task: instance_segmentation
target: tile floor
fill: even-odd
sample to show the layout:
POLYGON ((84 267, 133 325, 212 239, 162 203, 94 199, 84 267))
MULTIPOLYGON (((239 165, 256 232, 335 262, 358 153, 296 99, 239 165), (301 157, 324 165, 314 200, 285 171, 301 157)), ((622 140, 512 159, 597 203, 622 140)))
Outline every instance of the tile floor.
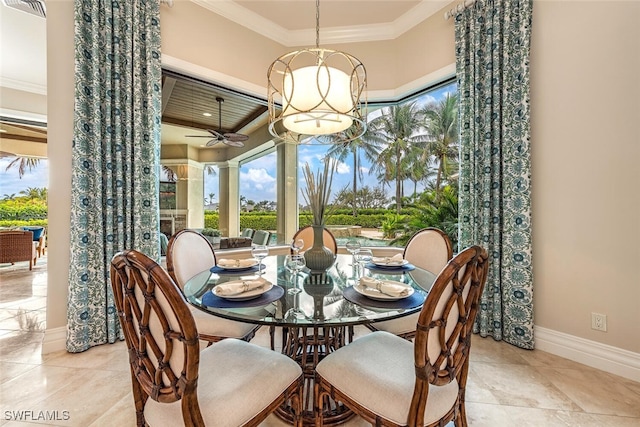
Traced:
MULTIPOLYGON (((8 427, 42 425, 75 426, 134 426, 135 422, 126 350, 124 343, 96 347, 79 354, 58 353, 41 355, 40 350, 45 325, 46 257, 39 259, 33 271, 29 272, 27 264, 0 265, 0 425, 8 427), (58 420, 16 420, 18 415, 38 417, 43 410, 58 420)), ((597 426, 640 427, 640 383, 615 376, 538 350, 528 351, 488 338, 473 337, 469 378, 467 389, 467 409, 469 426, 597 426)), ((266 329, 262 328, 252 342, 267 347, 269 342, 266 329)), ((267 427, 284 426, 280 420, 271 416, 262 426, 267 427)), ((344 425, 353 427, 368 425, 360 419, 353 419, 344 425)))

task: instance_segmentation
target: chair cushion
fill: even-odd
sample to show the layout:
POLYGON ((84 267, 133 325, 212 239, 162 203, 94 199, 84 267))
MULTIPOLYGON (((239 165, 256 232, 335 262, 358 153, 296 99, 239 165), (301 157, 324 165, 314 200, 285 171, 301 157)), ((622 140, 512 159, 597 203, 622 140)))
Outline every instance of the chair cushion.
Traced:
MULTIPOLYGON (((301 368, 295 361, 281 354, 256 345, 233 339, 227 339, 214 344, 200 353, 199 375, 197 392, 200 409, 206 425, 223 427, 243 425, 268 406, 291 384, 301 375, 301 368)), ((167 404, 148 399, 144 411, 145 419, 150 426, 175 426, 184 425, 180 401, 167 404)))
POLYGON ((21 228, 26 231, 32 231, 33 235, 33 241, 38 241, 42 236, 45 229, 44 227, 40 226, 25 226, 21 228))
POLYGON ((386 331, 396 335, 403 334, 416 331, 417 323, 420 312, 416 312, 416 313, 396 319, 385 321, 373 323, 372 326, 381 331, 386 331))
MULTIPOLYGON (((378 331, 367 335, 325 357, 317 366, 316 370, 322 377, 347 396, 365 408, 395 423, 402 425, 406 425, 415 383, 414 358, 414 344, 387 332, 378 331)), ((423 423, 428 424, 438 420, 450 410, 456 402, 458 391, 457 380, 443 386, 430 386, 423 423)))
POLYGON ((200 333, 214 336, 225 337, 242 338, 257 326, 253 324, 230 320, 215 316, 209 313, 204 312, 192 306, 190 306, 196 325, 197 329, 200 333))

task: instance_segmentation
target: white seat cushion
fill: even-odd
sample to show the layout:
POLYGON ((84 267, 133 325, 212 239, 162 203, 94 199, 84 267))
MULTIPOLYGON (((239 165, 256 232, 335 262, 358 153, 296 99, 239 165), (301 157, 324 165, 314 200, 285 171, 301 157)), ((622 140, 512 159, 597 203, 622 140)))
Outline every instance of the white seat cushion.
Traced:
POLYGON ((223 337, 242 338, 252 330, 257 325, 225 319, 203 311, 191 306, 190 307, 191 311, 195 321, 197 330, 201 333, 216 336, 223 337))
MULTIPOLYGON (((197 392, 200 409, 205 423, 208 427, 215 426, 225 427, 242 425, 264 409, 294 381, 301 375, 301 368, 295 361, 279 353, 236 339, 228 339, 214 344, 200 353, 199 375, 197 392)), ((148 399, 144 411, 145 419, 151 427, 184 425, 180 401, 167 404, 148 399)))
MULTIPOLYGON (((317 366, 316 371, 337 389, 362 406, 379 415, 400 425, 406 424, 415 383, 414 358, 414 344, 387 332, 378 331, 360 338, 324 358, 317 366)), ((456 402, 458 390, 457 380, 443 386, 430 386, 423 423, 428 424, 438 420, 450 410, 456 402)))
POLYGON ((381 331, 386 331, 396 335, 403 334, 416 331, 417 323, 420 313, 418 310, 416 313, 396 319, 380 322, 373 323, 372 326, 381 331))

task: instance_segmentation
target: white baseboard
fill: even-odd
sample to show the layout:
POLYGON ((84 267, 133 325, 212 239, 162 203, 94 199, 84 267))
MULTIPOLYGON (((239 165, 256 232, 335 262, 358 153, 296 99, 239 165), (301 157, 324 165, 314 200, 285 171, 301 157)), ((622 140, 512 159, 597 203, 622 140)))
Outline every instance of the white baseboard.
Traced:
POLYGON ((559 356, 629 379, 640 382, 640 354, 608 345, 541 327, 535 325, 534 329, 535 339, 535 348, 559 356))
POLYGON ((66 345, 67 327, 63 326, 58 328, 46 329, 45 332, 44 337, 42 345, 42 354, 46 354, 61 351, 66 350, 66 345))

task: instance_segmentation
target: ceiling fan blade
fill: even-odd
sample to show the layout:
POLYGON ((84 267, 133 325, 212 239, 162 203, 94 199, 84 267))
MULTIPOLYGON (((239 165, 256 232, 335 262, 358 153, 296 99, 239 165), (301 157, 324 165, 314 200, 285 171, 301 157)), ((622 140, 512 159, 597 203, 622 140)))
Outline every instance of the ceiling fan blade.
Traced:
POLYGON ((237 133, 225 133, 224 136, 225 139, 234 141, 235 142, 243 142, 248 140, 250 138, 246 135, 237 133))
POLYGON ((228 146, 235 147, 241 148, 239 147, 244 147, 244 143, 240 141, 237 140, 225 139, 221 142, 228 146))
POLYGON ((209 140, 206 144, 207 147, 210 147, 220 142, 220 139, 214 138, 216 139, 213 139, 209 140))

